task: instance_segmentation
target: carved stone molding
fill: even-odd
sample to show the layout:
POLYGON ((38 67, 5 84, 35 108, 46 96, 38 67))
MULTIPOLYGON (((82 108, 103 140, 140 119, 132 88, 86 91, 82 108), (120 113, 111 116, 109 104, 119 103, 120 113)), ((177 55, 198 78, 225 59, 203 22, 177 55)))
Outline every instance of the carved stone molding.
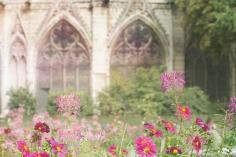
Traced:
POLYGON ((74 2, 70 0, 58 0, 53 3, 51 8, 46 15, 46 16, 41 25, 40 29, 44 26, 52 19, 58 15, 65 13, 69 15, 70 16, 74 17, 80 24, 84 29, 89 36, 91 37, 91 34, 89 30, 90 30, 88 26, 81 15, 80 14, 78 10, 79 10, 78 5, 75 5, 75 2, 74 2))

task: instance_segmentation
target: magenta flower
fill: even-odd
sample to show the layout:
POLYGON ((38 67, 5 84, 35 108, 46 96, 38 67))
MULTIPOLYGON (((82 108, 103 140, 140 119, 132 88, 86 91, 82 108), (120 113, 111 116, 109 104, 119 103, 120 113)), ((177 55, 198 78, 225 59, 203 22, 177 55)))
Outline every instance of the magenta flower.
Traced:
POLYGON ((185 84, 185 80, 184 75, 183 73, 175 72, 172 72, 168 73, 163 73, 160 78, 162 82, 161 83, 161 87, 164 92, 166 92, 172 90, 180 90, 184 88, 185 84))
POLYGON ((168 121, 162 120, 162 124, 163 123, 166 130, 171 133, 175 133, 176 131, 175 127, 174 127, 173 123, 172 123, 168 121))
POLYGON ((56 99, 58 110, 59 112, 64 113, 75 115, 79 114, 80 108, 80 100, 79 96, 77 96, 74 94, 69 94, 71 95, 58 96, 56 99))
POLYGON ((135 146, 136 152, 140 157, 152 157, 156 156, 157 152, 156 146, 154 142, 153 142, 151 138, 143 136, 141 136, 137 138, 135 142, 135 146))
POLYGON ((25 141, 17 141, 17 146, 19 151, 22 153, 23 157, 28 157, 30 154, 30 150, 25 141))
POLYGON ((191 118, 191 110, 189 106, 185 106, 179 105, 177 107, 178 110, 176 114, 178 115, 176 116, 180 116, 182 119, 186 120, 190 120, 191 118))
POLYGON ((163 134, 161 130, 159 130, 155 129, 155 126, 153 124, 149 123, 145 123, 144 125, 144 129, 147 130, 150 135, 150 136, 154 136, 158 138, 162 137, 163 134))
POLYGON ((50 128, 49 127, 46 123, 42 122, 37 122, 34 127, 34 131, 35 130, 42 133, 49 133, 50 132, 50 128))
POLYGON ((232 113, 236 113, 236 97, 231 97, 230 100, 230 104, 228 106, 228 112, 232 113))
POLYGON ((50 155, 46 152, 35 152, 31 154, 30 153, 29 157, 50 157, 50 155))
POLYGON ((64 144, 61 144, 57 143, 53 138, 51 139, 47 139, 47 142, 51 145, 52 149, 52 151, 55 155, 56 154, 60 157, 64 157, 68 154, 68 150, 66 148, 64 144))
POLYGON ((201 137, 197 136, 195 136, 192 141, 192 145, 194 149, 197 153, 198 154, 199 154, 202 148, 202 141, 201 137))
POLYGON ((108 150, 108 154, 109 152, 112 156, 116 156, 117 152, 116 154, 117 148, 117 146, 113 145, 112 145, 108 148, 107 152, 108 150))
POLYGON ((172 147, 168 147, 166 151, 167 154, 172 154, 177 155, 178 154, 182 154, 182 151, 179 147, 173 146, 172 147))
POLYGON ((209 125, 204 122, 201 118, 196 118, 195 124, 199 126, 205 131, 206 131, 206 132, 210 130, 210 129, 209 125))
POLYGON ((145 122, 144 127, 146 130, 150 130, 155 129, 154 125, 150 123, 146 123, 145 122))
POLYGON ((127 156, 129 152, 128 151, 127 149, 122 149, 122 155, 127 156))

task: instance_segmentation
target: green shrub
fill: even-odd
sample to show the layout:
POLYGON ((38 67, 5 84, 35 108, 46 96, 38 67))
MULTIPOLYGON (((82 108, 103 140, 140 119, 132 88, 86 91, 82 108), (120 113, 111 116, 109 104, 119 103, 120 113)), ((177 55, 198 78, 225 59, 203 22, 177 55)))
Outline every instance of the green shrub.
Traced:
POLYGON ((50 115, 55 115, 59 112, 57 112, 56 98, 57 96, 66 95, 73 93, 74 93, 80 97, 81 105, 81 114, 79 115, 85 116, 89 116, 93 114, 93 106, 91 97, 86 92, 78 91, 74 89, 67 89, 63 91, 50 92, 48 98, 48 103, 46 107, 46 108, 50 115))
POLYGON ((34 95, 28 90, 30 89, 26 88, 21 87, 17 89, 11 89, 11 90, 7 92, 7 94, 10 98, 9 99, 8 106, 9 104, 10 109, 16 109, 20 107, 22 105, 25 110, 25 115, 28 116, 33 116, 31 115, 35 114, 36 99, 34 95))
MULTIPOLYGON (((128 77, 123 76, 121 72, 117 71, 112 71, 112 78, 111 85, 99 94, 99 106, 102 114, 105 115, 120 113, 121 114, 138 114, 144 116, 155 116, 158 114, 173 114, 175 108, 173 102, 169 97, 172 97, 172 93, 163 93, 160 86, 160 75, 164 72, 165 68, 150 67, 152 68, 137 68, 135 72, 128 77)), ((185 88, 179 99, 180 101, 179 103, 187 104, 191 107, 194 112, 205 113, 211 104, 208 98, 200 88, 196 87, 185 88)))
POLYGON ((206 113, 211 110, 213 104, 209 101, 209 97, 198 87, 189 87, 185 88, 183 93, 180 97, 180 101, 181 103, 189 105, 192 109, 193 110, 198 113, 206 113))

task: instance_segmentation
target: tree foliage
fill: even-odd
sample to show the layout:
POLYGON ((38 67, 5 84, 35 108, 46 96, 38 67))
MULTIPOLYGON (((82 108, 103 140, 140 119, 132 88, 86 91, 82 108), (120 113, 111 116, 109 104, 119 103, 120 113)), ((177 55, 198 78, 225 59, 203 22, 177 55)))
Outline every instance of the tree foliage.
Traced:
POLYGON ((203 51, 208 52, 212 54, 216 57, 223 54, 228 54, 232 52, 233 46, 236 42, 236 0, 174 0, 174 1, 178 8, 182 10, 184 14, 184 26, 186 34, 186 49, 188 50, 194 47, 199 48, 203 51))

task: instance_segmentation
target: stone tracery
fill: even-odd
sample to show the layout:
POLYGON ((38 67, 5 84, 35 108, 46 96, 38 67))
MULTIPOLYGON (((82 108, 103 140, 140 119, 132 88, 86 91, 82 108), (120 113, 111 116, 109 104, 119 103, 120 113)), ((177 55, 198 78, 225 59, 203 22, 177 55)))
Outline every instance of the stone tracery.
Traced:
POLYGON ((19 17, 17 17, 16 22, 14 28, 12 32, 12 43, 10 49, 10 66, 11 82, 12 82, 11 86, 14 88, 22 86, 24 87, 25 86, 27 81, 26 77, 27 71, 26 72, 27 58, 27 49, 25 43, 25 35, 22 27, 20 21, 19 17))
POLYGON ((111 66, 114 67, 125 66, 123 65, 136 67, 141 66, 150 66, 156 64, 162 64, 163 60, 163 50, 157 37, 152 29, 144 23, 142 21, 138 20, 130 25, 122 31, 116 42, 111 58, 111 66))
POLYGON ((81 35, 77 31, 74 27, 65 20, 62 20, 54 26, 49 32, 39 52, 38 57, 38 84, 40 89, 53 90, 60 90, 71 87, 78 89, 89 90, 89 69, 90 65, 89 60, 89 54, 87 46, 81 35), (45 78, 39 77, 42 76, 49 75, 45 78), (80 85, 80 84, 81 81, 86 84, 80 85), (86 77, 82 76, 81 76, 84 72, 86 77))

